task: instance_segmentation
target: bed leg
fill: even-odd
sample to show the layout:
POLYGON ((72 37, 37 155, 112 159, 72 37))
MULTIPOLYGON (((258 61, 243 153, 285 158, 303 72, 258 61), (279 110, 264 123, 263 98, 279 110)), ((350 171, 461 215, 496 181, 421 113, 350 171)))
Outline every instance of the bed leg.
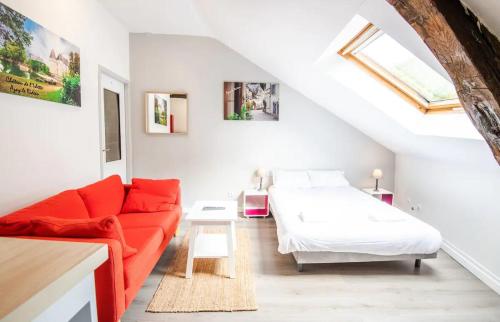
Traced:
POLYGON ((299 263, 297 263, 297 271, 299 272, 303 272, 303 264, 299 263))
POLYGON ((421 259, 416 259, 415 262, 415 266, 414 264, 415 268, 420 268, 421 266, 421 259))

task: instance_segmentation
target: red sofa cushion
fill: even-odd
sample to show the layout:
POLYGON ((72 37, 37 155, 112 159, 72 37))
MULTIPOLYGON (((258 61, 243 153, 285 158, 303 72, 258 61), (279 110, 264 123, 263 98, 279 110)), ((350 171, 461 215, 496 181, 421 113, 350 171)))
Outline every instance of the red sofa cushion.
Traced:
POLYGON ((127 195, 126 199, 122 208, 122 213, 147 212, 155 212, 162 211, 171 210, 176 206, 168 202, 171 200, 167 197, 152 194, 142 191, 138 189, 130 189, 127 195))
POLYGON ((124 259, 124 267, 125 289, 126 289, 130 286, 138 284, 142 284, 144 275, 149 275, 149 271, 145 272, 145 267, 151 266, 150 261, 156 261, 156 257, 154 255, 160 247, 164 238, 164 235, 162 231, 159 227, 150 227, 146 228, 139 228, 123 229, 125 237, 130 245, 138 250, 137 254, 126 259, 124 259))
POLYGON ((143 192, 151 194, 165 197, 165 199, 168 203, 173 204, 176 202, 179 189, 179 179, 169 179, 159 180, 147 179, 133 178, 132 181, 131 191, 135 189, 139 190, 143 192))
POLYGON ((19 219, 2 217, 0 220, 0 236, 27 236, 31 235, 33 230, 30 219, 19 219))
POLYGON ((114 175, 107 178, 79 189, 78 192, 83 200, 88 210, 90 217, 99 217, 119 214, 124 200, 124 188, 120 176, 114 175))
POLYGON ((117 216, 124 229, 144 227, 160 227, 163 231, 166 238, 170 238, 170 232, 173 228, 174 233, 180 220, 181 214, 181 210, 180 206, 174 205, 172 210, 168 211, 155 212, 147 213, 129 213, 121 214, 117 216))
POLYGON ((85 238, 105 238, 118 240, 122 247, 122 251, 123 259, 137 253, 137 249, 130 247, 127 243, 120 223, 116 216, 112 215, 107 217, 100 218, 78 219, 66 219, 51 217, 40 217, 31 220, 32 228, 32 235, 46 237, 62 237, 85 238))
POLYGON ((76 190, 68 190, 24 208, 16 211, 4 217, 20 219, 30 219, 37 216, 48 216, 62 218, 89 218, 89 214, 83 201, 79 194, 76 190))

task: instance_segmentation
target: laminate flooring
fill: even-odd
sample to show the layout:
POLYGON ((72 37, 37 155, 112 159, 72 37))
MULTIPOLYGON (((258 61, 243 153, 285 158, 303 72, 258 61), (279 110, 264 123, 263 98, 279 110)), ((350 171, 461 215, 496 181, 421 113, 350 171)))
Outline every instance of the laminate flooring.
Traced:
POLYGON ((122 322, 151 322, 158 321, 181 322, 207 322, 284 321, 288 322, 303 321, 455 321, 500 321, 500 296, 493 291, 444 252, 440 251, 437 259, 423 260, 420 270, 415 270, 413 261, 330 264, 304 265, 304 272, 298 273, 292 255, 283 255, 277 252, 278 243, 274 218, 261 219, 243 219, 237 225, 248 229, 253 243, 252 248, 253 255, 252 259, 256 283, 258 310, 250 312, 155 313, 144 312, 163 275, 168 264, 184 236, 185 227, 181 226, 181 234, 172 241, 133 302, 122 318, 122 322))

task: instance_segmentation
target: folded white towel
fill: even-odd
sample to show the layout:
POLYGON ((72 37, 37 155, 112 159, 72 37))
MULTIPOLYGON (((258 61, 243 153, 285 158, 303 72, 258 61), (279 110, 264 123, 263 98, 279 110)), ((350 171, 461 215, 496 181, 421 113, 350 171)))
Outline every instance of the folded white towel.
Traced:
POLYGON ((331 214, 329 215, 328 213, 321 211, 316 211, 312 209, 308 209, 310 210, 304 210, 300 212, 299 216, 303 222, 327 222, 331 220, 332 218, 331 214))
POLYGON ((378 215, 372 215, 372 214, 368 216, 369 219, 374 222, 399 222, 406 221, 406 219, 402 217, 378 215))
POLYGON ((333 203, 331 204, 320 204, 308 205, 304 207, 299 216, 303 222, 328 222, 341 220, 345 217, 348 212, 346 208, 351 206, 338 203, 333 203))
POLYGON ((309 202, 302 204, 302 209, 299 213, 299 216, 302 222, 311 223, 316 223, 340 221, 358 221, 363 219, 372 221, 373 222, 400 222, 407 221, 406 217, 401 215, 396 208, 388 207, 384 204, 371 205, 369 208, 364 204, 344 202, 345 201, 337 201, 329 203, 317 203, 309 202))

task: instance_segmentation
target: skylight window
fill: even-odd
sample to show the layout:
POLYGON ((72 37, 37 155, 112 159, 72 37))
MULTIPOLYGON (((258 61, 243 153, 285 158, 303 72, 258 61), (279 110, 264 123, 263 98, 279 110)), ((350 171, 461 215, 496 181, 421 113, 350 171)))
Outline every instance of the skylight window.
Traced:
POLYGON ((356 63, 366 71, 389 87, 424 113, 440 111, 449 111, 457 109, 461 106, 453 84, 388 35, 373 25, 369 23, 365 28, 342 48, 338 54, 356 63))

